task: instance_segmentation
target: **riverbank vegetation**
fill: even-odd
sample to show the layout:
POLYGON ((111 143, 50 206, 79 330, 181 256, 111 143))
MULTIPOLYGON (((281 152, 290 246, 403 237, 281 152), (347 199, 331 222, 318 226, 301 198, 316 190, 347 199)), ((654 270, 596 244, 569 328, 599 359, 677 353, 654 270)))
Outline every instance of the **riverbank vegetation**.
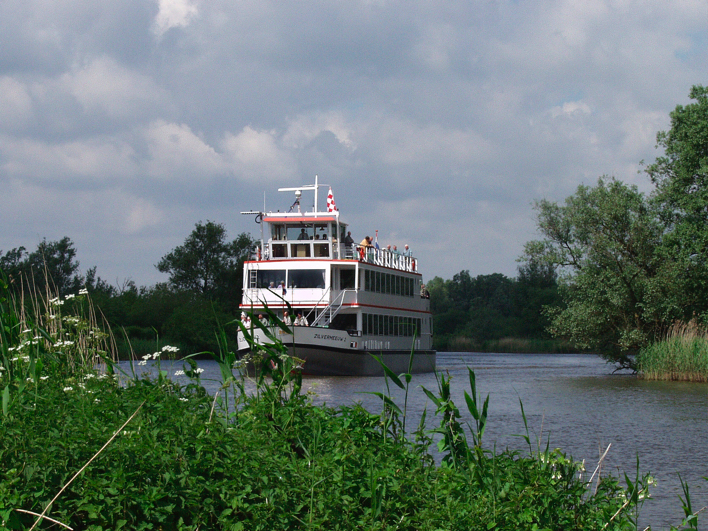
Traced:
POLYGON ((440 374, 437 389, 424 389, 438 421, 426 423, 426 414, 417 429, 406 425, 406 407, 395 404, 385 388, 396 385, 408 393, 412 375, 388 373, 379 412, 369 412, 358 406, 333 408, 314 405, 302 391, 298 360, 287 357, 281 344, 255 353, 249 360, 237 360, 230 350, 226 334, 219 334, 221 349, 214 354, 224 379, 216 396, 209 396, 201 385, 199 368, 189 358, 183 362, 184 383, 175 383, 160 359, 173 348, 165 346, 144 359, 135 369, 123 373, 111 354, 111 334, 96 325, 86 293, 34 300, 31 305, 18 304, 5 289, 0 296, 0 388, 2 395, 0 442, 0 518, 3 528, 134 529, 549 529, 553 530, 636 529, 636 516, 651 483, 649 476, 625 476, 624 481, 590 472, 558 450, 541 447, 526 434, 527 453, 486 449, 482 444, 489 403, 477 395, 474 373, 469 371, 469 392, 465 393, 467 412, 463 415, 451 399, 451 381, 440 374), (151 376, 139 373, 148 363, 155 363, 151 376), (251 380, 245 372, 246 362, 255 368, 251 380))
POLYGON ((694 319, 687 323, 677 322, 670 328, 664 340, 653 343, 642 349, 638 358, 638 369, 642 378, 657 380, 679 380, 699 382, 708 382, 708 333, 694 319))
MULTIPOLYGON (((636 355, 643 349, 674 351, 676 345, 685 345, 682 339, 670 339, 665 346, 661 344, 674 323, 694 320, 704 327, 708 322, 708 217, 708 87, 694 86, 690 92, 691 104, 678 106, 671 114, 671 129, 657 134, 657 145, 664 153, 644 169, 655 189, 647 195, 613 177, 601 177, 595 186, 582 186, 562 204, 546 200, 536 201, 537 226, 542 238, 525 244, 524 262, 551 267, 558 275, 558 288, 562 304, 545 310, 544 316, 550 321, 548 329, 555 337, 567 339, 578 348, 597 352, 620 367, 638 370, 636 355)), ((668 365, 669 369, 654 370, 649 361, 653 355, 644 355, 645 377, 661 374, 683 379, 694 371, 694 364, 668 365)), ((685 352, 690 357, 698 354, 692 347, 685 352)), ((673 360, 673 353, 664 358, 673 360)))
POLYGON ((564 340, 554 339, 547 331, 550 321, 545 317, 544 308, 557 306, 561 304, 555 272, 553 267, 538 263, 529 263, 519 268, 518 277, 512 279, 498 273, 473 277, 465 270, 446 280, 436 277, 427 283, 434 321, 434 348, 444 351, 513 352, 577 352, 577 349, 564 340))

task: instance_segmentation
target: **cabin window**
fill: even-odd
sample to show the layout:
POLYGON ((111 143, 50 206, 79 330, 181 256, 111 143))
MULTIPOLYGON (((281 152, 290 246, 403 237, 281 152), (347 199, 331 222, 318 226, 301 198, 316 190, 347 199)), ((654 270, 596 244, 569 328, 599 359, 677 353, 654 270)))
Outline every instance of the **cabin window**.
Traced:
POLYGON ((287 239, 290 240, 308 240, 308 241, 313 239, 314 229, 313 225, 293 225, 287 227, 287 239))
POLYGON ((272 233, 272 239, 275 241, 282 240, 286 240, 287 238, 286 228, 285 225, 271 225, 272 233))
POLYGON ((311 270, 290 270, 288 282, 289 287, 296 288, 325 288, 325 269, 313 269, 311 270))
POLYGON ((311 256, 311 247, 309 243, 303 244, 291 244, 291 256, 293 257, 306 258, 311 256))
POLYGON ((319 243, 315 240, 315 257, 330 257, 330 247, 329 243, 319 243))
POLYGON ((286 279, 286 270, 259 270, 257 273, 257 288, 274 288, 280 286, 281 282, 285 283, 286 279))
POLYGON ((343 314, 339 313, 341 314, 336 315, 330 324, 330 328, 341 330, 357 330, 357 316, 354 314, 343 314))
POLYGON ((340 272, 340 289, 355 289, 355 269, 341 269, 340 272))
POLYGON ((282 258, 287 257, 287 244, 281 244, 271 243, 272 251, 272 258, 282 258))

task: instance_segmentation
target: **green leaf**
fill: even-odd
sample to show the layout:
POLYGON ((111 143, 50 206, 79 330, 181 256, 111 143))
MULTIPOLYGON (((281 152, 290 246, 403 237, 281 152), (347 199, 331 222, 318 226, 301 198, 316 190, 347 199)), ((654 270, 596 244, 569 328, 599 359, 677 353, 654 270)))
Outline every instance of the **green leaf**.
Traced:
POLYGON ((3 392, 2 401, 2 408, 3 414, 6 418, 7 417, 9 408, 10 396, 10 391, 9 384, 4 388, 3 392))

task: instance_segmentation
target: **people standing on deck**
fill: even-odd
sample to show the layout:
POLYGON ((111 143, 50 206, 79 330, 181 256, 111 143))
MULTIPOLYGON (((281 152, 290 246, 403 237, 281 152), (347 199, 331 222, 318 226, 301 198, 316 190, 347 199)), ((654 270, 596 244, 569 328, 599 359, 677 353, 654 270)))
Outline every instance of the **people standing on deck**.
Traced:
POLYGON ((249 316, 244 312, 242 312, 241 315, 241 321, 246 328, 250 328, 251 326, 251 320, 249 316))
POLYGON ((308 240, 309 238, 304 227, 301 230, 301 233, 299 234, 297 239, 300 240, 308 240))
POLYGON ((284 311, 283 319, 283 323, 287 326, 292 326, 292 320, 290 316, 288 311, 284 311))
POLYGON ((426 286, 424 285, 426 284, 421 284, 420 293, 421 298, 429 299, 430 297, 430 295, 426 286))
POLYGON ((367 248, 373 247, 373 245, 371 241, 371 237, 370 236, 366 236, 361 242, 359 245, 367 248))
POLYGON ((306 318, 306 317, 303 316, 302 312, 298 312, 295 321, 295 326, 305 326, 305 327, 309 326, 309 324, 306 318))
POLYGON ((348 232, 344 239, 344 243, 349 246, 353 245, 355 242, 352 237, 351 235, 351 231, 348 231, 348 232))
POLYGON ((408 245, 409 244, 405 244, 405 248, 404 255, 409 257, 412 256, 412 253, 408 245))

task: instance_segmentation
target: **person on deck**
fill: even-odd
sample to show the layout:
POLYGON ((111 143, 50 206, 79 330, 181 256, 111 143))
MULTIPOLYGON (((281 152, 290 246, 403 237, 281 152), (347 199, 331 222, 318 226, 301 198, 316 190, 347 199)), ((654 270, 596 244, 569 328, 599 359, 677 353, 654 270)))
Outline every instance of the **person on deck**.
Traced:
POLYGON ((290 316, 288 311, 284 311, 283 319, 283 323, 287 326, 292 326, 292 320, 290 316))
POLYGON ((351 231, 349 231, 345 237, 344 239, 344 243, 349 246, 353 245, 355 243, 351 235, 351 231))
POLYGON ((363 247, 373 247, 372 243, 371 242, 371 238, 370 236, 366 236, 359 245, 363 247))
POLYGON ((309 326, 309 324, 306 318, 306 317, 303 316, 301 312, 298 312, 295 321, 295 326, 305 326, 305 327, 309 326))

